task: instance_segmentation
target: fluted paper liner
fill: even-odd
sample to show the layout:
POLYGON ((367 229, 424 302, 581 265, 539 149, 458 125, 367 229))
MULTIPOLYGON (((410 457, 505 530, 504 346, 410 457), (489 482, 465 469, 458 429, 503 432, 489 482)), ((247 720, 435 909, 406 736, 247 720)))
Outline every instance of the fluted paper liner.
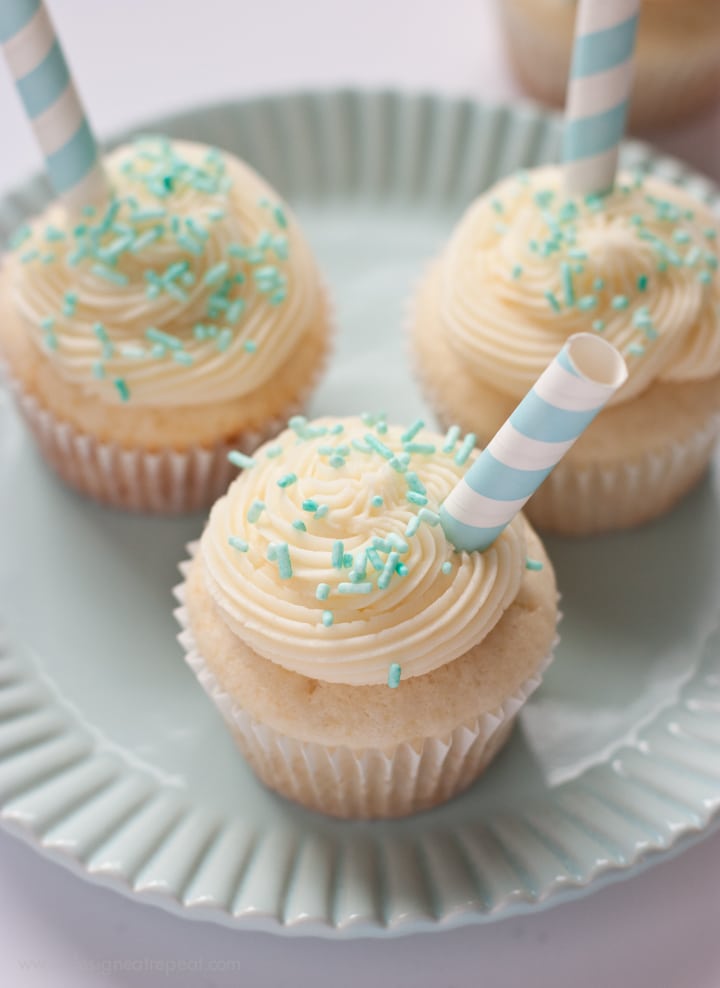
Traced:
POLYGON ((334 311, 327 288, 323 286, 329 330, 326 350, 304 387, 280 413, 267 420, 262 427, 240 431, 230 439, 209 446, 195 445, 183 450, 166 449, 154 452, 103 442, 58 418, 27 391, 0 358, 0 382, 7 382, 14 396, 18 409, 31 431, 42 454, 65 484, 103 504, 123 510, 170 515, 189 513, 209 508, 226 490, 238 470, 227 461, 228 451, 238 450, 249 454, 286 427, 288 418, 302 411, 325 370, 335 335, 334 311))
MULTIPOLYGON (((199 652, 190 626, 185 603, 185 586, 183 582, 173 591, 181 606, 174 612, 182 630, 177 638, 185 651, 185 659, 203 688, 219 710, 234 739, 257 777, 269 788, 307 808, 338 817, 362 819, 402 817, 440 804, 466 790, 481 774, 509 737, 519 710, 538 686, 554 655, 556 639, 551 650, 531 676, 495 710, 459 725, 446 736, 421 738, 384 748, 356 749, 341 745, 332 747, 291 737, 253 718, 220 684, 199 652)), ((189 560, 179 566, 184 576, 189 566, 189 560)), ((187 548, 194 555, 196 543, 187 548)))

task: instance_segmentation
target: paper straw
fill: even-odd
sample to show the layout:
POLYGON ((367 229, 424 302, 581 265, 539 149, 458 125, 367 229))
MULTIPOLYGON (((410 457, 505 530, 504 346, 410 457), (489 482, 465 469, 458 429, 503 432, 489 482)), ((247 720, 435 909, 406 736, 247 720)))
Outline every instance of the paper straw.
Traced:
POLYGON ((576 21, 575 37, 567 100, 563 151, 566 187, 570 195, 602 194, 613 188, 620 143, 623 138, 633 74, 633 58, 640 0, 580 0, 576 21))
POLYGON ((598 336, 582 333, 570 337, 562 349, 441 506, 440 517, 446 536, 458 549, 470 551, 488 549, 628 376, 625 362, 616 348, 598 336))
POLYGON ((47 170, 53 189, 73 207, 101 199, 106 192, 106 183, 96 143, 78 96, 54 29, 42 0, 0 0, 0 43, 25 108, 46 159, 47 170))

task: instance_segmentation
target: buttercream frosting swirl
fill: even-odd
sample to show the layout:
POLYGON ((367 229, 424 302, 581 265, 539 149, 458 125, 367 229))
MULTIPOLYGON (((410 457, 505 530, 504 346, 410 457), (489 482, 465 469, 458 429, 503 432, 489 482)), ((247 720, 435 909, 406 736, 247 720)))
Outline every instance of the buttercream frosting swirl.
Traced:
POLYGON ((441 452, 442 438, 422 430, 409 443, 401 428, 379 424, 379 433, 359 419, 321 420, 283 432, 274 443, 258 449, 252 466, 243 472, 213 508, 199 548, 207 586, 223 622, 258 654, 306 677, 351 685, 387 683, 389 665, 400 663, 403 678, 421 675, 450 662, 484 639, 517 595, 526 562, 524 521, 518 516, 486 552, 455 552, 437 521, 436 510, 467 468, 455 462, 455 451, 441 452), (372 447, 373 435, 384 451, 372 447))
POLYGON ((478 379, 512 398, 522 398, 571 334, 583 330, 599 331, 628 357, 629 380, 613 399, 616 404, 638 395, 656 380, 687 381, 720 373, 720 300, 714 247, 717 224, 711 213, 682 189, 651 177, 638 179, 623 174, 608 197, 567 200, 562 191, 562 171, 549 166, 503 180, 473 204, 459 224, 441 260, 436 281, 436 305, 450 344, 478 379))
POLYGON ((293 352, 318 315, 322 294, 317 267, 297 223, 270 188, 256 173, 232 155, 201 145, 158 138, 119 148, 105 160, 114 195, 109 205, 92 215, 72 216, 56 203, 35 224, 12 261, 15 303, 39 347, 45 350, 63 377, 107 403, 128 400, 141 406, 198 405, 239 398, 264 385, 293 352))

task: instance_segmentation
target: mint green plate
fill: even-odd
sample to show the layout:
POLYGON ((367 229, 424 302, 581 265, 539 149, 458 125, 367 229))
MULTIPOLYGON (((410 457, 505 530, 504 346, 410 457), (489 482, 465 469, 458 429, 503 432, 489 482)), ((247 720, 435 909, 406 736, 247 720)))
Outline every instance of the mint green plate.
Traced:
MULTIPOLYGON (((84 876, 187 916, 280 932, 331 935, 377 935, 428 930, 502 917, 567 899, 612 878, 624 878, 705 830, 720 802, 720 537, 718 486, 712 476, 667 519, 630 534, 584 542, 550 541, 566 614, 556 663, 527 707, 511 744, 472 791, 441 809, 389 824, 340 823, 299 810, 262 789, 244 765, 217 715, 186 667, 175 637, 172 591, 186 542, 198 535, 203 519, 163 520, 131 517, 100 508, 61 488, 37 457, 4 392, 0 391, 0 758, 0 816, 4 825, 84 876)), ((405 357, 401 329, 405 300, 428 259, 438 250, 468 201, 500 174, 554 158, 559 122, 529 108, 489 108, 458 100, 385 93, 330 92, 279 97, 209 108, 152 123, 152 128, 229 147, 258 166, 296 206, 333 289, 342 331, 333 365, 313 404, 313 412, 341 414, 382 407, 395 419, 409 421, 424 409, 405 357)), ((0 203, 2 237, 46 201, 45 183, 36 178, 0 203)), ((710 184, 643 146, 629 146, 627 159, 685 182, 704 198, 716 196, 710 184)))

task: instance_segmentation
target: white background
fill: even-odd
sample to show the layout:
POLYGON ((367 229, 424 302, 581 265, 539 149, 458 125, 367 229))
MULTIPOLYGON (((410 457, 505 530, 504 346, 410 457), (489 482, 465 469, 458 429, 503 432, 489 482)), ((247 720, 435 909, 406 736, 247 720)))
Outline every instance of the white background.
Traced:
MULTIPOLYGON (((539 988, 720 988, 720 834, 640 876, 605 889, 580 902, 523 918, 441 934, 390 941, 323 942, 235 932, 181 920, 80 881, 9 837, 0 834, 0 984, 20 988, 174 985, 191 988, 301 985, 448 988, 479 984, 492 988, 511 988, 523 984, 539 988), (182 960, 194 969, 188 974, 161 974, 155 966, 182 960)), ((159 114, 212 100, 291 88, 348 84, 446 90, 492 100, 518 97, 500 41, 492 0, 261 0, 50 0, 50 5, 99 137, 159 114)), ((0 69, 0 194, 39 165, 39 155, 7 75, 0 69)), ((720 181, 720 113, 656 138, 656 142, 720 181)))

